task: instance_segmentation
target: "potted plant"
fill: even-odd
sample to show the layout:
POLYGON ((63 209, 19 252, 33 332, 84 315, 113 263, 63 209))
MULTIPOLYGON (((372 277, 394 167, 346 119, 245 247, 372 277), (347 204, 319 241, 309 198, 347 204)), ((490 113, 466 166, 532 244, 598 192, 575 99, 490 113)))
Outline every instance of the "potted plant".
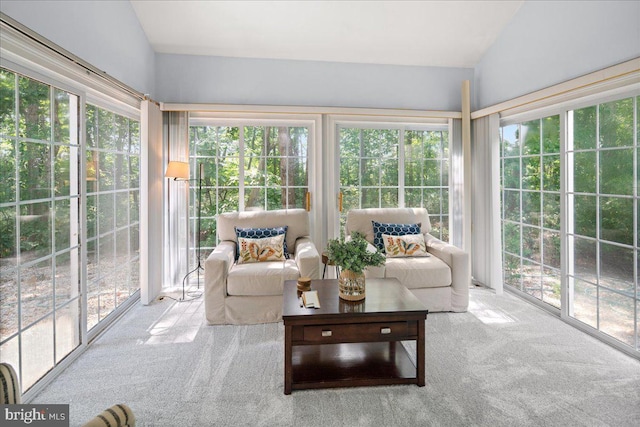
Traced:
POLYGON ((365 298, 365 282, 364 269, 369 266, 379 266, 384 264, 386 258, 376 247, 375 251, 368 250, 368 243, 362 233, 355 232, 346 240, 343 233, 339 239, 330 239, 328 243, 327 252, 328 258, 340 268, 341 272, 338 279, 339 285, 339 294, 340 298, 351 301, 358 301, 365 298))

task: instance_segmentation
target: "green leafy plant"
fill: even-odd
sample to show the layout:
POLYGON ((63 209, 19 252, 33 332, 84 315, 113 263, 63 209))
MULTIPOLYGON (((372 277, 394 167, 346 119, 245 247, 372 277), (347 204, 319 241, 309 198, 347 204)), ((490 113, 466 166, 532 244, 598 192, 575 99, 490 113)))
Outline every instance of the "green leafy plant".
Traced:
POLYGON ((385 256, 376 248, 375 253, 367 249, 368 243, 361 232, 353 232, 350 239, 345 239, 343 235, 338 239, 330 239, 328 243, 327 252, 328 258, 343 270, 349 270, 357 274, 361 274, 367 266, 379 266, 385 263, 385 256))

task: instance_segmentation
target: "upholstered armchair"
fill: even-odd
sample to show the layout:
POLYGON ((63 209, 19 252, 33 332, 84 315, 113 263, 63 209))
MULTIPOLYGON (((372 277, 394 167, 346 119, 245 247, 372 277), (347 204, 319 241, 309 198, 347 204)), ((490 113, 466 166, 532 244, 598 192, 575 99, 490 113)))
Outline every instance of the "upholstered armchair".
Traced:
MULTIPOLYGON (((83 425, 83 427, 135 427, 136 419, 130 407, 124 404, 116 404, 106 409, 83 425)), ((5 405, 22 404, 21 386, 15 369, 9 363, 0 363, 0 404, 5 405)))
MULTIPOLYGON (((401 254, 402 250, 397 250, 395 256, 387 255, 385 265, 380 267, 369 267, 365 272, 365 277, 395 277, 419 298, 431 312, 445 311, 462 312, 467 311, 469 298, 469 288, 471 284, 470 261, 469 254, 451 244, 444 242, 429 234, 431 227, 427 210, 423 208, 373 208, 371 209, 355 209, 348 212, 345 231, 348 236, 355 231, 362 233, 374 251, 374 242, 380 243, 381 235, 384 231, 393 229, 400 230, 404 228, 406 232, 387 231, 393 234, 421 234, 424 240, 424 245, 427 253, 422 256, 412 256, 410 249, 406 254, 401 254), (385 224, 405 225, 405 227, 386 227, 385 224), (374 221, 378 224, 374 233, 374 221)), ((405 238, 401 243, 407 248, 411 246, 415 249, 415 239, 405 238)))
POLYGON ((204 296, 206 317, 208 324, 251 324, 281 321, 283 284, 285 280, 295 280, 299 277, 319 278, 320 264, 320 255, 310 238, 309 213, 303 209, 290 209, 286 210, 237 212, 219 214, 217 220, 217 230, 220 242, 205 261, 205 274, 204 296), (280 255, 281 248, 277 247, 276 238, 283 234, 288 257, 283 259, 280 255), (244 231, 259 230, 243 237, 236 230, 244 231), (257 242, 265 239, 271 239, 267 246, 257 242))

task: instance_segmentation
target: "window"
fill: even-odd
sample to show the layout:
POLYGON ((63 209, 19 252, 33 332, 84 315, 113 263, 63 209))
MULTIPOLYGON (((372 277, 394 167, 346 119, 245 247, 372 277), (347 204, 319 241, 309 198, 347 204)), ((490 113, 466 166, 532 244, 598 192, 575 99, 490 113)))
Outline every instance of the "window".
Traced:
POLYGON ((574 109, 566 109, 559 115, 518 123, 505 123, 501 130, 501 161, 503 260, 504 284, 559 309, 561 315, 589 327, 598 335, 617 341, 619 346, 640 351, 640 291, 638 287, 640 238, 638 230, 640 219, 638 185, 640 178, 639 117, 638 106, 640 96, 612 99, 574 109), (564 183, 560 179, 562 170, 566 176, 564 183))
POLYGON ((356 126, 338 126, 340 186, 342 197, 342 211, 340 224, 343 229, 346 219, 346 214, 350 209, 380 207, 427 207, 431 221, 433 235, 445 241, 449 241, 449 182, 449 133, 446 128, 422 129, 401 126, 397 128, 367 128, 356 126))
MULTIPOLYGON (((197 231, 197 212, 198 172, 201 164, 203 169, 201 230, 200 241, 202 248, 211 249, 217 244, 216 223, 215 217, 218 213, 248 210, 268 210, 292 208, 305 208, 308 188, 308 162, 309 128, 305 126, 291 126, 275 123, 271 125, 210 126, 205 124, 191 124, 190 131, 189 159, 192 178, 190 188, 191 211, 189 225, 193 237, 197 231)), ((192 237, 190 242, 198 242, 192 237)))
POLYGON ((138 121, 93 105, 87 105, 86 112, 87 147, 86 151, 87 189, 87 290, 88 300, 87 315, 88 329, 92 328, 112 312, 139 289, 139 203, 140 198, 139 175, 140 138, 138 121))
POLYGON ((523 123, 505 126, 501 130, 502 221, 503 243, 504 283, 559 309, 561 300, 560 225, 560 146, 559 115, 523 123))
POLYGON ((78 205, 79 201, 77 163, 79 149, 78 142, 78 96, 7 70, 0 69, 0 168, 3 184, 0 188, 0 312, 0 352, 3 361, 10 362, 18 371, 25 391, 80 344, 80 270, 78 205))

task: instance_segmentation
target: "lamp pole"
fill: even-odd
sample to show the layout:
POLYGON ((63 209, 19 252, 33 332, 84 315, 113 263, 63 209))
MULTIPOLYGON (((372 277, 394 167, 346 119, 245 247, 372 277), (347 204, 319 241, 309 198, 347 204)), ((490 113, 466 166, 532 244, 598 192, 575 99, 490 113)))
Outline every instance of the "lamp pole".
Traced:
POLYGON ((194 273, 197 273, 198 285, 197 285, 199 290, 200 278, 200 271, 205 271, 201 264, 201 244, 200 240, 201 226, 201 196, 202 190, 203 164, 199 162, 198 177, 198 211, 197 230, 196 234, 197 244, 197 266, 192 270, 187 273, 183 279, 183 293, 182 300, 185 300, 185 284, 189 276, 194 273))

